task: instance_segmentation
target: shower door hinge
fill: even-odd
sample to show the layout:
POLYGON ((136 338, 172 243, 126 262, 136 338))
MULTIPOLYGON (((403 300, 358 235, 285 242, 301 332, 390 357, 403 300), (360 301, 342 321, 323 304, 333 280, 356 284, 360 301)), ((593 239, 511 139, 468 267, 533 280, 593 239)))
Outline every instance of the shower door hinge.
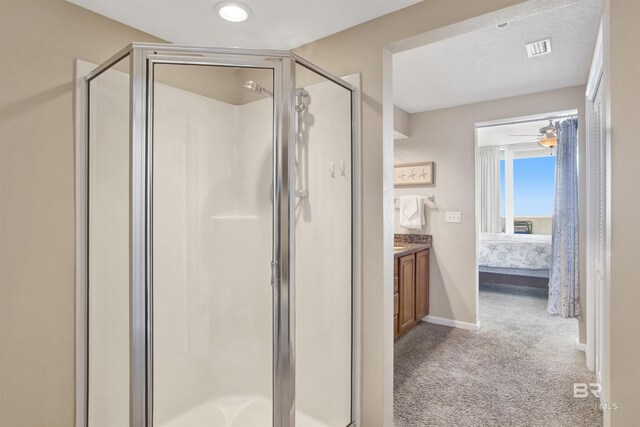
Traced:
POLYGON ((279 264, 278 261, 272 261, 271 264, 271 285, 274 286, 279 286, 279 282, 278 267, 279 264))

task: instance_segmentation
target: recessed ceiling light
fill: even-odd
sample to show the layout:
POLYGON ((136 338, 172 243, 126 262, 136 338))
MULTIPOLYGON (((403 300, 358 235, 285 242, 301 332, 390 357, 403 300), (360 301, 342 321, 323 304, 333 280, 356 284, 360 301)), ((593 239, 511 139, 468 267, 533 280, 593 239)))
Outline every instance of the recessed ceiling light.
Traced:
POLYGON ((236 23, 246 21, 252 14, 252 10, 246 5, 240 2, 236 1, 222 1, 215 4, 214 9, 219 16, 223 19, 227 21, 236 23))

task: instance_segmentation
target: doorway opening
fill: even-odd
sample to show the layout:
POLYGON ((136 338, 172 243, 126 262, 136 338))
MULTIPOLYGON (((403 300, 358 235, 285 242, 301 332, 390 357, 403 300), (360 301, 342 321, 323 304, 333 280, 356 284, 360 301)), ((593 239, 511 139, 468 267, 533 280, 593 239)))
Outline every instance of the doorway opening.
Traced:
MULTIPOLYGON (((394 128, 393 161, 385 165, 393 170, 394 198, 387 197, 388 209, 393 209, 395 244, 420 236, 429 243, 429 315, 415 319, 411 329, 400 334, 394 343, 394 418, 397 425, 414 425, 422 421, 464 424, 490 424, 510 419, 527 420, 522 423, 576 424, 576 419, 595 424, 603 418, 597 404, 590 406, 594 411, 577 411, 571 391, 573 383, 593 381, 593 374, 587 368, 583 351, 586 332, 585 322, 548 315, 548 284, 557 150, 544 129, 574 120, 577 128, 578 207, 580 241, 584 238, 585 87, 601 14, 601 1, 548 5, 534 11, 514 7, 487 16, 476 28, 452 26, 390 45, 386 66, 394 72, 385 82, 393 88, 384 111, 393 111, 393 120, 384 123, 394 128), (479 279, 478 246, 480 240, 479 185, 477 152, 485 146, 497 146, 496 181, 498 185, 495 234, 542 240, 538 251, 548 265, 538 265, 527 254, 523 255, 530 263, 525 287, 479 279), (433 180, 402 185, 403 173, 418 174, 422 171, 403 168, 431 163, 433 180), (533 40, 549 40, 551 49, 546 55, 529 57, 526 45, 533 40), (481 143, 482 135, 490 130, 516 135, 507 143, 481 143), (402 197, 416 196, 420 221, 407 221, 415 209, 406 209, 402 197), (510 400, 509 406, 486 408, 482 403, 495 398, 496 393, 510 400), (544 409, 532 404, 532 388, 540 387, 536 395, 548 400, 544 409), (570 324, 561 333, 544 334, 560 323, 570 324), (424 401, 418 419, 413 409, 416 401, 424 401), (524 313, 521 306, 530 302, 531 313, 524 313), (461 407, 460 394, 465 395, 465 405, 461 407)), ((401 303, 393 311, 402 317, 403 286, 394 286, 394 295, 401 303)), ((579 251, 579 276, 584 277, 584 253, 579 251)), ((502 274, 489 268, 483 275, 502 274)))
MULTIPOLYGON (((557 163, 558 142, 560 123, 566 120, 578 120, 578 109, 568 111, 552 112, 534 116, 513 118, 476 124, 476 198, 479 316, 485 325, 492 327, 539 330, 540 339, 552 338, 569 343, 579 343, 579 328, 577 319, 563 319, 549 315, 549 286, 554 258, 552 243, 553 228, 566 226, 554 216, 554 207, 562 202, 563 193, 557 193, 558 179, 562 179, 557 163)), ((556 236, 558 246, 561 239, 556 236)), ((576 150, 579 145, 574 141, 576 150)))

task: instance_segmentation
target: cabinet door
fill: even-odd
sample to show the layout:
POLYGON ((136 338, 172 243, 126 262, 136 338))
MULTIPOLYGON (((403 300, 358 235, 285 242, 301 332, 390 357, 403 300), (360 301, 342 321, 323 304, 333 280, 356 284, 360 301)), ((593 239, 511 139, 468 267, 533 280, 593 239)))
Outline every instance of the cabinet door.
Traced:
POLYGON ((398 328, 399 326, 398 316, 399 312, 399 287, 398 266, 399 260, 394 258, 394 300, 394 338, 397 338, 399 334, 398 328))
POLYGON ((429 313, 429 251, 427 250, 416 253, 416 268, 415 301, 416 321, 419 321, 429 313))
POLYGON ((409 255, 404 257, 400 258, 399 263, 399 320, 398 333, 401 334, 413 326, 415 322, 415 255, 409 255))

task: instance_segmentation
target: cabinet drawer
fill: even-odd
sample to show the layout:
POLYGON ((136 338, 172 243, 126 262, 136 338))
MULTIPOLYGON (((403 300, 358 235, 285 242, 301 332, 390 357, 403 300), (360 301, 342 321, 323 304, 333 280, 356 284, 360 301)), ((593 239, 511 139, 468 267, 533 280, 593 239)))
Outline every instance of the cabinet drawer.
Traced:
POLYGON ((395 293, 394 298, 394 316, 397 316, 399 312, 399 294, 397 293, 395 293))
POLYGON ((397 276, 398 274, 398 264, 399 260, 394 258, 394 276, 397 276))
POLYGON ((399 289, 399 279, 397 275, 395 276, 394 277, 394 282, 393 293, 396 294, 398 293, 399 289))

